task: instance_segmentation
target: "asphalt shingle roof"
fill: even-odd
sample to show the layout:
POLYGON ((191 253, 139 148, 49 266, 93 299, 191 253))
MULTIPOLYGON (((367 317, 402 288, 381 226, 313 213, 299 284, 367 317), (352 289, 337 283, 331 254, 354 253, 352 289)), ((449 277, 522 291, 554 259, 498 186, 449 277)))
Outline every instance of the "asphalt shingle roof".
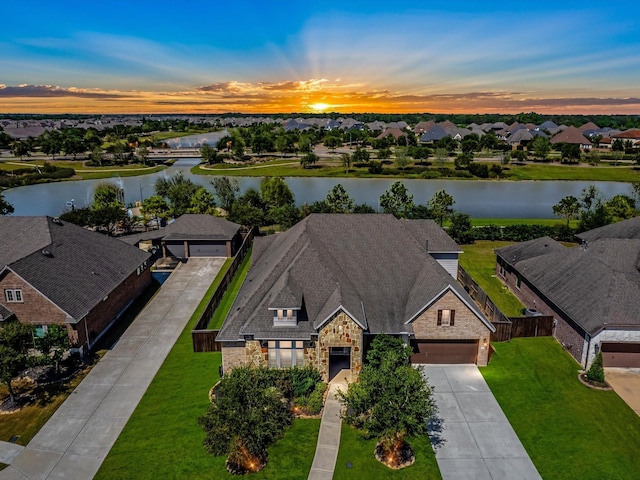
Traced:
MULTIPOLYGON (((312 214, 284 233, 269 237, 256 239, 251 267, 218 337, 219 341, 236 341, 249 334, 259 338, 309 338, 339 307, 344 309, 370 333, 399 333, 412 331, 411 325, 405 325, 420 309, 445 289, 449 288, 470 304, 477 316, 487 322, 463 288, 427 253, 425 244, 416 232, 420 227, 431 228, 435 225, 423 221, 409 227, 412 221, 395 219, 392 215, 370 214, 312 214), (277 302, 295 300, 301 293, 306 317, 294 328, 273 327, 273 318, 269 308, 286 308, 277 302)), ((434 237, 434 243, 442 242, 448 249, 452 245, 434 237)))
POLYGON ((21 277, 39 291, 77 322, 81 319, 107 296, 151 256, 136 247, 128 245, 118 240, 51 217, 0 217, 0 244, 11 252, 10 261, 3 263, 0 267, 6 267, 21 277), (21 227, 15 231, 13 227, 21 227))
POLYGON ((577 237, 581 239, 590 242, 605 238, 634 239, 640 239, 640 217, 635 217, 611 224, 578 234, 577 237))
POLYGON ((181 216, 172 223, 166 227, 164 240, 197 240, 206 239, 231 240, 240 230, 241 226, 222 218, 204 214, 186 214, 181 216))

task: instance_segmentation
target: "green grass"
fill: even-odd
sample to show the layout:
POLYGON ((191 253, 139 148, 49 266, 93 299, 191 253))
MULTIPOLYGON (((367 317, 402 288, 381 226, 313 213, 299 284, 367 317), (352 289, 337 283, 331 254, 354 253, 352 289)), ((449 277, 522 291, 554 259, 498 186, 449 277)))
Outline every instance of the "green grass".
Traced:
POLYGON ((640 171, 627 167, 592 166, 583 164, 580 166, 573 165, 545 164, 527 164, 525 165, 508 165, 509 170, 506 172, 509 180, 569 180, 592 181, 611 181, 630 182, 640 180, 640 171))
POLYGON ((251 253, 251 249, 247 253, 227 290, 224 295, 220 303, 214 312, 213 316, 209 324, 209 329, 220 329, 228 313, 249 270, 251 253))
POLYGON ((407 439, 416 454, 416 461, 412 466, 399 470, 392 470, 380 463, 374 456, 374 451, 377 441, 376 439, 363 439, 357 430, 343 423, 341 431, 341 441, 333 480, 382 479, 407 480, 440 479, 441 477, 435 456, 428 436, 414 437, 407 439), (352 468, 347 468, 348 461, 352 463, 352 468))
MULTIPOLYGON (((180 336, 97 474, 96 479, 132 479, 180 478, 199 479, 222 478, 237 478, 226 472, 224 457, 215 457, 207 453, 202 445, 204 433, 196 420, 204 414, 209 404, 208 392, 218 379, 218 368, 221 362, 221 353, 194 353, 192 349, 191 331, 229 265, 225 264, 180 336)), ((251 476, 257 479, 298 479, 307 477, 315 451, 320 420, 297 419, 280 442, 272 446, 269 452, 269 462, 264 470, 251 476)))
POLYGON ((640 418, 612 391, 597 391, 582 385, 577 378, 579 366, 567 352, 551 337, 513 339, 509 342, 493 344, 496 349, 489 365, 480 369, 484 377, 544 480, 618 480, 638 478, 640 470, 640 457, 637 450, 640 445, 640 418))
POLYGON ((519 316, 524 305, 515 297, 499 279, 495 277, 496 256, 493 250, 513 243, 515 242, 493 241, 478 241, 471 245, 465 245, 462 247, 464 252, 460 257, 460 264, 485 291, 500 310, 507 316, 519 316))
POLYGON ((190 322, 197 323, 198 319, 200 318, 207 307, 213 295, 224 277, 230 266, 233 260, 232 258, 227 258, 210 286, 207 291, 198 305, 191 318, 190 322))
MULTIPOLYGON (((566 225, 566 220, 558 218, 535 218, 531 219, 527 218, 472 218, 471 221, 473 226, 485 226, 489 225, 506 226, 523 224, 526 225, 542 225, 551 226, 560 224, 561 225, 566 225)), ((578 223, 578 220, 573 220, 569 223, 571 227, 577 227, 578 223)))

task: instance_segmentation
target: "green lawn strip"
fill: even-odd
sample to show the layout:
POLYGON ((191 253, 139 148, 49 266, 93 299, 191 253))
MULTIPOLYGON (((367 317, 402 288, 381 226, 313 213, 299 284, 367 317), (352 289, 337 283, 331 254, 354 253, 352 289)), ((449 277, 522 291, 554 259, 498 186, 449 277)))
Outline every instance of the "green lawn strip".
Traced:
POLYGON ((417 479, 440 479, 441 477, 435 456, 428 436, 407 438, 416 455, 416 461, 412 466, 398 470, 393 470, 380 463, 374 456, 374 451, 377 441, 376 439, 363 439, 359 431, 354 428, 343 423, 341 431, 340 447, 333 479, 337 480, 378 479, 399 479, 404 480, 417 479), (351 468, 346 467, 350 461, 351 468))
POLYGON ((514 242, 494 241, 478 241, 473 244, 462 246, 464 253, 460 255, 460 264, 483 289, 503 313, 508 316, 519 316, 524 305, 519 301, 495 275, 496 256, 493 250, 513 243, 514 242))
POLYGON ((107 178, 141 176, 155 173, 165 169, 164 165, 157 166, 144 169, 108 170, 104 170, 88 172, 79 172, 74 179, 80 179, 84 180, 91 179, 100 179, 107 178))
POLYGON ((229 268, 233 260, 232 258, 227 258, 225 262, 216 276, 212 283, 203 297, 191 318, 189 324, 193 323, 195 327, 195 325, 202 314, 207 307, 211 298, 217 289, 229 268))
POLYGON ((227 290, 224 295, 220 303, 214 312, 213 316, 209 324, 209 329, 220 329, 230 309, 248 272, 250 264, 251 250, 249 250, 246 255, 227 290))
MULTIPOLYGON (((544 225, 548 226, 561 225, 566 225, 566 220, 558 218, 472 218, 471 221, 473 226, 480 226, 495 225, 499 226, 522 225, 544 225)), ((576 227, 578 224, 578 220, 573 220, 569 223, 571 227, 576 227)))
POLYGON ((640 457, 637 453, 640 442, 640 419, 615 392, 593 390, 581 384, 577 378, 579 366, 567 352, 551 337, 513 339, 509 342, 493 344, 496 349, 489 365, 480 369, 485 379, 544 480, 578 479, 587 480, 619 480, 637 478, 640 470, 640 457))
POLYGON ((577 166, 541 164, 527 164, 525 165, 508 165, 509 170, 506 173, 508 179, 513 180, 569 180, 592 181, 613 181, 630 182, 640 180, 640 172, 631 167, 588 166, 585 165, 577 166))

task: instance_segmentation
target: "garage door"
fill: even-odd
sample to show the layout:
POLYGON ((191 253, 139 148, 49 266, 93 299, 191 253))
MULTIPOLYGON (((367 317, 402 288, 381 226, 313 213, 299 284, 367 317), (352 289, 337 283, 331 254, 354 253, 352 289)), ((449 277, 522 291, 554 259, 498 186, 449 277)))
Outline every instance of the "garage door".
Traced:
POLYGON ((454 340, 456 341, 417 340, 413 346, 414 352, 411 358, 412 363, 449 364, 455 364, 476 363, 477 358, 478 344, 478 340, 454 340))
POLYGON ((605 367, 615 367, 636 368, 640 368, 640 343, 624 343, 606 342, 601 344, 601 349, 603 356, 603 363, 605 367))
POLYGON ((189 242, 189 256, 194 257, 226 257, 227 255, 226 243, 218 244, 189 242))
POLYGON ((165 243, 166 249, 168 250, 168 254, 174 257, 179 258, 184 258, 185 254, 184 248, 184 244, 181 242, 179 243, 165 243))

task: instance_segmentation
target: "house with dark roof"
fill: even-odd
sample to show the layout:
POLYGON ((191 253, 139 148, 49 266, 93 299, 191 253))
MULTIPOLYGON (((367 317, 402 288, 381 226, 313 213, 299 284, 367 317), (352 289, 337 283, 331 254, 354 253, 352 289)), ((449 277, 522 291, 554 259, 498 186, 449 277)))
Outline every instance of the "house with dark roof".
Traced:
POLYGON ((563 144, 575 144, 579 145, 581 149, 590 149, 592 145, 591 141, 586 138, 577 128, 572 126, 573 127, 568 127, 563 130, 555 135, 549 140, 552 145, 563 144))
POLYGON ((38 336, 44 334, 50 324, 65 325, 74 348, 82 352, 93 346, 98 338, 112 325, 151 282, 149 254, 133 246, 127 245, 118 240, 51 217, 24 217, 0 216, 0 314, 4 320, 14 317, 21 322, 34 325, 38 336))
POLYGON ((585 368, 589 367, 597 352, 602 350, 606 367, 640 367, 640 250, 640 238, 608 238, 600 228, 581 235, 594 240, 584 241, 580 246, 566 247, 548 236, 512 245, 496 250, 497 259, 496 274, 527 307, 554 318, 554 335, 574 358, 585 368))
POLYGON ((460 249, 434 221, 399 220, 391 215, 375 214, 312 214, 284 233, 255 239, 250 270, 217 337, 222 346, 223 366, 225 371, 245 364, 281 367, 312 365, 318 368, 323 378, 327 381, 343 369, 348 369, 353 379, 358 376, 368 346, 376 334, 391 334, 413 346, 413 363, 487 363, 490 335, 495 329, 464 289, 447 270, 453 267, 460 249))

